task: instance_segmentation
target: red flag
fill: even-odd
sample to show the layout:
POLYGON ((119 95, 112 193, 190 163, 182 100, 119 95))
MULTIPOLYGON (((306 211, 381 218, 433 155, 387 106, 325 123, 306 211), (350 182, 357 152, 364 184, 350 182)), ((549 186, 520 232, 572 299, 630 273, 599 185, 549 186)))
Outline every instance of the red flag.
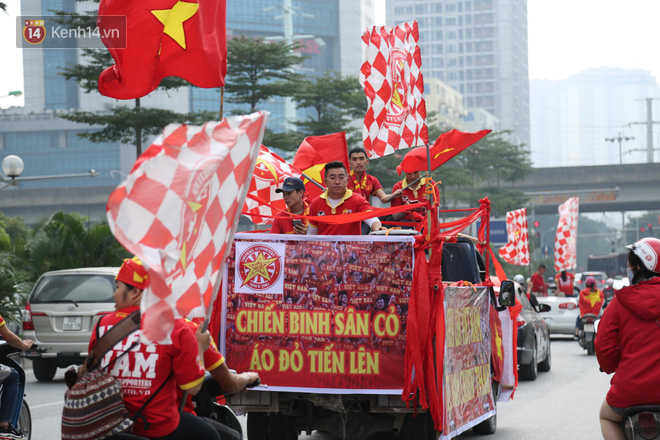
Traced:
POLYGON ((226 4, 224 0, 189 0, 185 1, 169 0, 100 0, 98 25, 101 35, 114 35, 110 27, 114 20, 103 20, 107 16, 126 16, 127 31, 125 48, 116 47, 114 39, 102 38, 116 64, 104 70, 99 77, 98 88, 102 95, 118 99, 132 99, 144 96, 156 89, 164 77, 178 76, 198 87, 210 88, 223 86, 226 72, 226 33, 225 26, 226 4))
MULTIPOLYGON (((296 152, 292 165, 310 178, 324 186, 324 167, 326 163, 333 161, 341 161, 348 171, 349 167, 348 151, 345 131, 332 134, 320 136, 310 136, 305 138, 296 152)), ((305 183, 307 196, 311 200, 321 194, 322 190, 317 186, 304 177, 303 179, 305 183)))
POLYGON ((509 264, 525 266, 530 264, 529 246, 527 217, 526 212, 526 208, 507 212, 506 221, 508 240, 507 244, 499 250, 500 257, 509 264))
POLYGON ((360 72, 360 82, 364 89, 369 105, 364 121, 363 134, 364 145, 369 158, 382 157, 398 150, 428 143, 428 129, 426 123, 426 108, 423 96, 424 84, 421 69, 421 52, 418 45, 419 35, 417 22, 413 21, 390 28, 378 26, 367 29, 362 38, 365 48, 365 59, 360 72))
POLYGON ((257 157, 265 126, 266 114, 259 112, 251 115, 226 118, 221 122, 208 122, 203 126, 169 125, 164 132, 138 159, 127 179, 110 196, 107 206, 107 218, 113 234, 124 247, 139 257, 148 269, 151 281, 142 298, 142 333, 150 341, 168 341, 175 319, 184 316, 203 316, 217 291, 220 274, 229 251, 257 157))
MULTIPOLYGON (((473 133, 467 133, 453 129, 448 132, 441 134, 430 148, 431 160, 431 171, 435 170, 455 156, 487 135, 492 130, 483 130, 473 133)), ((416 171, 427 170, 428 168, 427 156, 425 147, 419 147, 408 152, 405 156, 400 165, 397 166, 397 171, 400 176, 404 172, 412 173, 416 171)))
POLYGON ((259 153, 243 210, 250 213, 249 217, 254 224, 269 224, 273 222, 273 219, 269 217, 261 217, 260 215, 274 216, 279 212, 275 209, 286 210, 286 205, 281 193, 274 192, 282 183, 286 177, 299 177, 301 173, 276 154, 272 152, 266 147, 262 145, 259 153))

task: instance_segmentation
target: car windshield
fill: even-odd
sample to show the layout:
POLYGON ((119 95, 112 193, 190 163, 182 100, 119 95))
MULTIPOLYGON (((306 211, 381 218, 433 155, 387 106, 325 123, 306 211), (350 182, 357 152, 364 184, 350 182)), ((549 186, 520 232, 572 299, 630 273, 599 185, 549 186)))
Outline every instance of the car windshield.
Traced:
POLYGON ((32 303, 71 302, 77 303, 94 302, 113 302, 113 294, 115 285, 115 281, 113 275, 89 274, 72 274, 70 275, 51 275, 42 277, 34 291, 30 301, 32 303))

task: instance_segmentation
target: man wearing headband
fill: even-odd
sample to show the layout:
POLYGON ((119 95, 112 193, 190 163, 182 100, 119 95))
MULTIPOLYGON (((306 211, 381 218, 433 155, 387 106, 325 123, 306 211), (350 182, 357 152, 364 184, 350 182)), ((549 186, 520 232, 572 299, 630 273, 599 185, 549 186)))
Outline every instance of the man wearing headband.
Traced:
MULTIPOLYGON (((171 336, 172 344, 140 343, 140 332, 133 333, 116 345, 103 359, 102 368, 109 365, 109 371, 121 384, 126 408, 132 417, 152 394, 165 382, 164 387, 141 412, 148 424, 141 417, 136 421, 133 433, 144 437, 171 440, 194 438, 220 440, 219 434, 212 427, 193 415, 185 413, 179 414, 175 391, 176 387, 193 395, 200 391, 204 376, 201 359, 209 345, 210 337, 208 332, 193 334, 183 319, 176 319, 171 336), (119 358, 127 350, 127 354, 119 358)), ((139 309, 143 292, 149 284, 149 275, 139 258, 125 259, 116 277, 116 289, 113 295, 116 311, 101 318, 90 340, 89 348, 90 352, 100 336, 127 316, 139 309)))

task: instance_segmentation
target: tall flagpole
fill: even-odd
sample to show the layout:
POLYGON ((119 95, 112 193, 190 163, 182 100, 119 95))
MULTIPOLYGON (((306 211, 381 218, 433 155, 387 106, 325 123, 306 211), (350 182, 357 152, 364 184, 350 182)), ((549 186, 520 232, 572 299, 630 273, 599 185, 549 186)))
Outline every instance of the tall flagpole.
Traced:
POLYGON ((222 86, 220 91, 221 95, 219 115, 219 119, 221 122, 223 118, 224 100, 224 86, 222 86))

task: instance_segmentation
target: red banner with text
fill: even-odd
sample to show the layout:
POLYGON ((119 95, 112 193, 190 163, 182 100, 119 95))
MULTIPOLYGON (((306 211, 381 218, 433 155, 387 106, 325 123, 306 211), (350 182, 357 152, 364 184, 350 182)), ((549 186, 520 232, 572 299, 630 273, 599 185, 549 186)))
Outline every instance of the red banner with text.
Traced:
POLYGON ((489 292, 487 287, 459 287, 451 286, 445 288, 445 347, 443 384, 445 415, 442 439, 449 439, 454 437, 495 414, 495 406, 491 389, 491 337, 489 311, 489 292))
POLYGON ((290 236, 259 234, 237 234, 223 280, 223 331, 221 337, 221 349, 236 371, 256 371, 272 391, 309 391, 334 393, 396 394, 401 392, 404 378, 405 334, 413 271, 413 238, 373 236, 356 237, 304 236, 290 236))

